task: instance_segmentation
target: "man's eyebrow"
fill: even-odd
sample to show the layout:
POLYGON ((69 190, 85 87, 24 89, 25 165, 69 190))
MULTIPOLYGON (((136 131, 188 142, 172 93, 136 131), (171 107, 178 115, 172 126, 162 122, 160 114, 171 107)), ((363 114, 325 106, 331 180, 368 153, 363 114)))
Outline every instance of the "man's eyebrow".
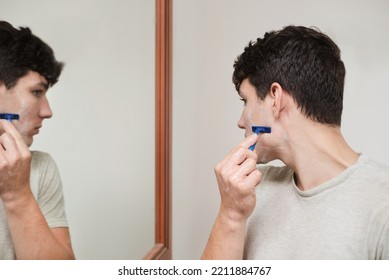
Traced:
POLYGON ((38 85, 43 87, 47 90, 49 88, 49 84, 46 82, 42 82, 38 83, 38 85))

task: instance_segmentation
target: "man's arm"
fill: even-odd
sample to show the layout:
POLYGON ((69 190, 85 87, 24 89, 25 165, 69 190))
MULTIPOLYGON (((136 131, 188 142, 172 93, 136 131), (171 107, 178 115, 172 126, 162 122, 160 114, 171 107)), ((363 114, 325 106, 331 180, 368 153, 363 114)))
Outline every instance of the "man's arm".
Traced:
POLYGON ((218 260, 223 259, 230 259, 234 260, 243 259, 244 240, 245 232, 246 222, 243 218, 242 221, 231 221, 228 217, 224 217, 220 211, 216 220, 211 233, 206 247, 201 258, 202 259, 214 259, 218 260))
POLYGON ((247 220, 251 214, 255 206, 256 201, 255 192, 255 187, 259 184, 261 177, 260 171, 256 169, 257 158, 257 154, 247 149, 258 140, 258 136, 254 134, 245 139, 227 155, 227 157, 215 167, 215 172, 221 197, 221 203, 220 210, 203 254, 201 259, 242 259, 243 255, 245 232, 247 220))
POLYGON ((74 259, 74 255, 71 247, 69 234, 67 228, 62 228, 50 229, 31 191, 30 184, 30 174, 31 154, 20 135, 14 127, 14 126, 6 121, 0 120, 0 129, 5 132, 0 136, 0 196, 3 202, 4 207, 17 259, 74 259))
POLYGON ((58 228, 50 229, 35 199, 32 194, 24 197, 20 197, 6 203, 4 203, 8 222, 17 259, 74 259, 74 255, 70 243, 69 233, 67 228, 58 228))

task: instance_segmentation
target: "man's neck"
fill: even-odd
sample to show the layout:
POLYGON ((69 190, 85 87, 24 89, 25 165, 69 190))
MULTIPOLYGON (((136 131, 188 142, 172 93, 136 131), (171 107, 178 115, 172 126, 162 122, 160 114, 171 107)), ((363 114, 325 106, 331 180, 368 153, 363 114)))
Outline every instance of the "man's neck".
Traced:
POLYGON ((282 155, 282 159, 286 165, 290 166, 295 172, 296 183, 299 189, 306 190, 313 188, 335 177, 352 165, 358 160, 359 154, 352 150, 343 137, 339 127, 331 127, 315 123, 314 125, 301 126, 297 129, 289 131, 288 140, 288 145, 287 154, 282 155))

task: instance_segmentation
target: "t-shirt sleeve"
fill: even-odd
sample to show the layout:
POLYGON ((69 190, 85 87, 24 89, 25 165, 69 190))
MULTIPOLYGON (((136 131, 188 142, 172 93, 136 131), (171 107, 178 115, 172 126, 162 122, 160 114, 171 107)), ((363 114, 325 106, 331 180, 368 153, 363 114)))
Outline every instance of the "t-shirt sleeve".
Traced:
POLYGON ((50 228, 61 227, 68 227, 68 224, 65 211, 65 205, 61 178, 56 164, 52 157, 48 154, 44 153, 39 153, 38 161, 39 169, 39 190, 37 198, 37 201, 46 220, 50 228))
POLYGON ((389 260, 389 218, 388 218, 380 235, 378 245, 378 259, 385 260, 389 260))

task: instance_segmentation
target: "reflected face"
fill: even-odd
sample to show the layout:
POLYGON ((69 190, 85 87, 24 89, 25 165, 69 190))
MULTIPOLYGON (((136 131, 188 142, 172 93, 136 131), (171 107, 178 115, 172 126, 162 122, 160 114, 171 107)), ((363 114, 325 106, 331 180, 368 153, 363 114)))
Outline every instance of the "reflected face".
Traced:
POLYGON ((47 97, 48 84, 45 78, 36 72, 30 71, 26 75, 19 79, 16 85, 10 89, 6 89, 5 84, 0 84, 0 113, 8 113, 19 114, 19 120, 14 120, 12 122, 23 138, 24 141, 28 147, 32 144, 34 135, 38 134, 44 119, 52 117, 52 112, 47 97))
MULTIPOLYGON (((274 124, 274 118, 272 112, 272 100, 268 95, 263 101, 257 96, 256 91, 253 85, 246 78, 241 84, 239 92, 241 99, 244 103, 244 108, 241 116, 237 124, 239 128, 244 129, 245 131, 245 137, 246 137, 252 134, 252 126, 268 126, 272 127, 272 124, 274 124)), ((258 155, 258 161, 264 163, 274 159, 270 152, 272 151, 270 139, 271 138, 270 134, 260 134, 258 142, 255 149, 258 155)))

